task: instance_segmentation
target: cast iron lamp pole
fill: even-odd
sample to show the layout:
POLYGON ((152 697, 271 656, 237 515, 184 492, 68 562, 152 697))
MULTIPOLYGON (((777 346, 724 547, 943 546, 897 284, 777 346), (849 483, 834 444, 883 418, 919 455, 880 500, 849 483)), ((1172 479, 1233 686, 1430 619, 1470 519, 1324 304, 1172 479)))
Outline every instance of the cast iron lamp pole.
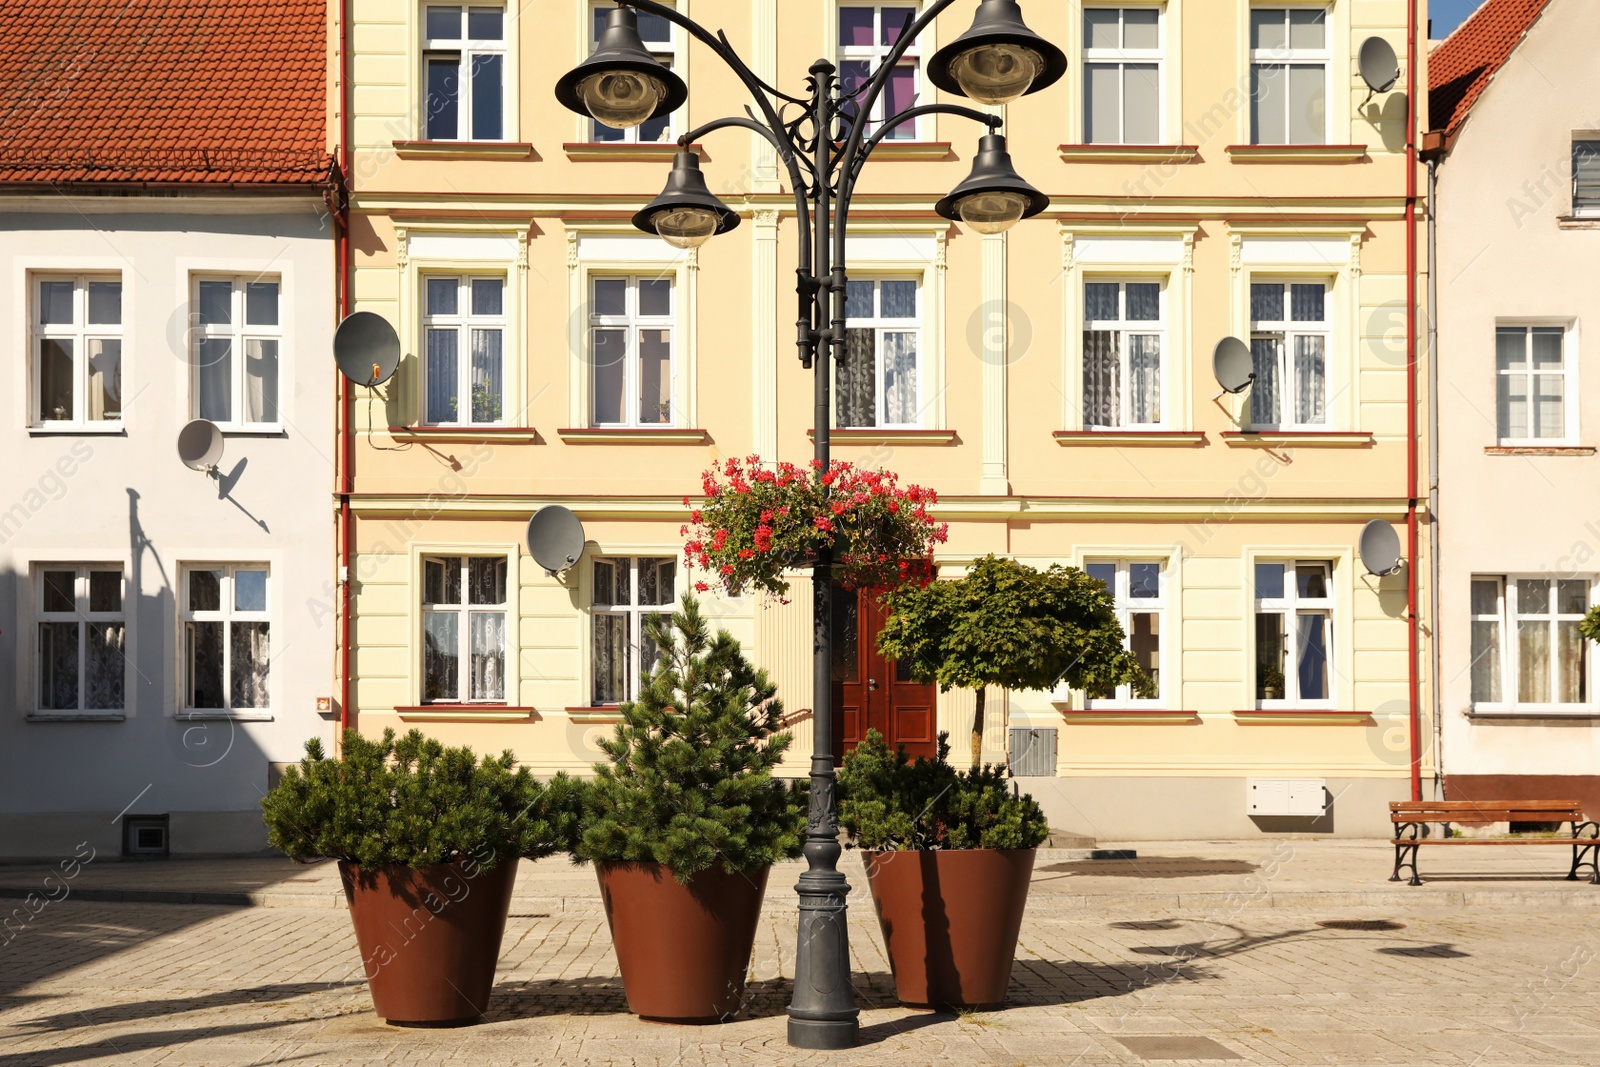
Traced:
MULTIPOLYGON (((636 8, 676 23, 718 55, 745 84, 761 113, 715 120, 683 134, 665 190, 632 220, 638 228, 681 248, 693 248, 738 226, 739 216, 710 192, 690 145, 716 129, 745 128, 771 142, 785 166, 794 196, 799 235, 797 343, 803 366, 814 369, 814 429, 818 479, 830 464, 830 365, 843 357, 846 322, 846 235, 850 203, 864 163, 890 131, 924 114, 960 115, 986 125, 971 175, 934 207, 939 214, 990 235, 1045 210, 1049 200, 1013 170, 997 116, 958 105, 918 105, 884 118, 870 135, 871 116, 898 61, 936 17, 957 0, 933 0, 904 30, 863 87, 841 94, 833 62, 818 60, 809 67, 808 97, 792 97, 761 81, 735 53, 727 39, 655 0, 618 0, 595 52, 556 83, 556 98, 568 108, 614 127, 627 128, 677 109, 687 98, 686 84, 651 55, 638 34, 636 8), (783 116, 791 104, 801 110, 792 120, 783 116)), ((840 851, 835 793, 831 628, 833 552, 823 548, 814 564, 813 746, 805 855, 809 868, 798 878, 799 920, 794 993, 789 1009, 788 1043, 807 1049, 841 1049, 857 1044, 858 1016, 851 989, 846 914, 847 880, 838 869, 840 851)), ((1056 82, 1068 67, 1064 52, 1027 29, 1017 0, 980 0, 972 28, 931 57, 927 76, 938 88, 988 104, 1003 104, 1056 82)))

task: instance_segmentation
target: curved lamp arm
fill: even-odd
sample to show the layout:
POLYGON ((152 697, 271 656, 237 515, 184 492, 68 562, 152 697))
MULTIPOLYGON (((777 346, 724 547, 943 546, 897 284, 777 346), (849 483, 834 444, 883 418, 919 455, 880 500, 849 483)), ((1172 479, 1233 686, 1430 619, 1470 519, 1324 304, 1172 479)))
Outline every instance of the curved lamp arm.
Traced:
POLYGON ((876 132, 867 140, 858 153, 852 171, 845 175, 841 175, 841 187, 839 193, 841 215, 846 211, 855 180, 874 150, 895 128, 922 115, 940 113, 961 116, 987 125, 991 131, 1003 126, 1003 120, 997 116, 960 105, 934 104, 917 106, 905 110, 886 120, 876 132))

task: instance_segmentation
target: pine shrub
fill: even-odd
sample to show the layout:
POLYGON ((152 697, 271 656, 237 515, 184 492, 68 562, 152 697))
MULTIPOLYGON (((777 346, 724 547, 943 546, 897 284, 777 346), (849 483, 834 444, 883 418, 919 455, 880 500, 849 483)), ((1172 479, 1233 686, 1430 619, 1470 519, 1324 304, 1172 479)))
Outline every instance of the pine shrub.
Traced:
POLYGON ((262 802, 270 843, 296 859, 337 858, 364 868, 392 865, 419 867, 470 859, 486 870, 507 859, 538 858, 571 848, 581 804, 581 785, 562 773, 546 784, 535 779, 527 768, 516 768, 511 752, 479 760, 469 748, 447 748, 415 729, 397 739, 389 729, 378 742, 347 729, 340 759, 327 759, 318 738, 306 742, 306 757, 290 769, 262 802))
POLYGON ((753 872, 800 854, 805 828, 806 799, 796 786, 771 775, 791 741, 790 734, 778 732, 783 709, 765 673, 750 666, 736 640, 722 630, 713 639, 695 598, 685 594, 680 612, 648 619, 646 635, 658 654, 638 700, 623 704, 614 737, 601 743, 611 762, 596 764, 596 779, 588 786, 582 830, 573 857, 582 862, 656 862, 670 869, 678 882, 688 884, 695 874, 717 865, 728 873, 753 872))
POLYGON ((903 749, 891 754, 880 732, 872 729, 845 759, 838 779, 840 820, 852 846, 870 850, 1034 849, 1049 836, 1048 822, 1033 797, 1016 792, 1004 767, 988 765, 961 771, 948 764, 948 733, 939 734, 937 759, 910 759, 903 749))

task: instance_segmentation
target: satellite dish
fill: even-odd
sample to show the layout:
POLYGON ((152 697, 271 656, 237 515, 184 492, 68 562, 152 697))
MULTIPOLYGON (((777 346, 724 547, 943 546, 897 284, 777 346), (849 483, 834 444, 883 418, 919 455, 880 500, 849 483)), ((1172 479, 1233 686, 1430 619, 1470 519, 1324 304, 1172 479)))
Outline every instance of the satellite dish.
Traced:
POLYGON ((532 516, 528 524, 527 541, 531 555, 550 577, 565 572, 576 563, 582 553, 586 538, 582 523, 573 512, 564 507, 552 505, 542 508, 532 516))
POLYGON ((1239 338, 1228 336, 1219 341, 1214 350, 1213 359, 1214 374, 1224 393, 1239 394, 1251 385, 1254 379, 1253 357, 1249 346, 1239 338))
POLYGON ((340 372, 348 379, 358 385, 375 386, 387 381, 396 371, 401 355, 399 338, 393 326, 381 316, 372 312, 360 311, 347 316, 337 327, 333 341, 334 354, 340 372))
POLYGON ((1402 566, 1399 536, 1391 524, 1381 519, 1374 519, 1365 525, 1359 540, 1359 552, 1361 559, 1369 574, 1382 577, 1397 573, 1402 566))
POLYGON ((1358 55, 1358 67, 1360 75, 1370 91, 1369 95, 1389 92, 1399 79, 1400 71, 1396 53, 1388 41, 1381 37, 1371 36, 1363 42, 1358 55))
POLYGON ((180 460, 191 469, 198 471, 214 472, 223 454, 224 442, 221 431, 212 421, 197 418, 185 425, 178 434, 177 447, 180 460))

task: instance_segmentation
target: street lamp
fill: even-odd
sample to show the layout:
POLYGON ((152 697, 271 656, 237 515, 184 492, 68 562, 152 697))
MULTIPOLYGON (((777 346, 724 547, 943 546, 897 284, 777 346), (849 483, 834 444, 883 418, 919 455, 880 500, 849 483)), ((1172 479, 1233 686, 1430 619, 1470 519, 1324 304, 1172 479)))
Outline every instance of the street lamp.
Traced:
MULTIPOLYGON (((970 176, 934 206, 938 214, 985 234, 998 234, 1048 208, 1048 197, 1023 180, 1012 166, 998 116, 954 104, 913 105, 872 126, 869 119, 896 65, 913 42, 956 0, 932 0, 904 31, 861 88, 841 93, 834 63, 821 59, 809 66, 808 96, 791 96, 759 80, 724 38, 656 0, 619 0, 594 53, 557 82, 556 97, 565 107, 621 129, 673 111, 688 97, 684 82, 650 55, 639 36, 635 8, 672 21, 713 51, 743 82, 756 103, 749 116, 720 118, 682 135, 664 191, 632 218, 635 226, 680 248, 694 248, 738 225, 739 216, 709 191, 690 144, 719 129, 744 128, 772 143, 787 172, 795 203, 799 234, 797 345, 803 366, 814 369, 815 457, 825 471, 830 461, 830 363, 843 356, 846 328, 846 238, 849 207, 862 167, 879 143, 895 128, 924 114, 962 115, 986 126, 970 176), (786 121, 779 109, 792 104, 804 114, 786 121)), ((851 991, 846 912, 847 881, 837 867, 840 855, 835 790, 831 680, 831 550, 820 551, 813 570, 813 740, 805 872, 799 877, 799 926, 793 999, 788 1009, 788 1043, 811 1049, 845 1049, 858 1043, 858 1014, 851 991)), ((973 25, 929 60, 928 79, 949 93, 994 106, 1053 85, 1068 68, 1064 52, 1026 27, 1017 0, 980 0, 973 25)))

